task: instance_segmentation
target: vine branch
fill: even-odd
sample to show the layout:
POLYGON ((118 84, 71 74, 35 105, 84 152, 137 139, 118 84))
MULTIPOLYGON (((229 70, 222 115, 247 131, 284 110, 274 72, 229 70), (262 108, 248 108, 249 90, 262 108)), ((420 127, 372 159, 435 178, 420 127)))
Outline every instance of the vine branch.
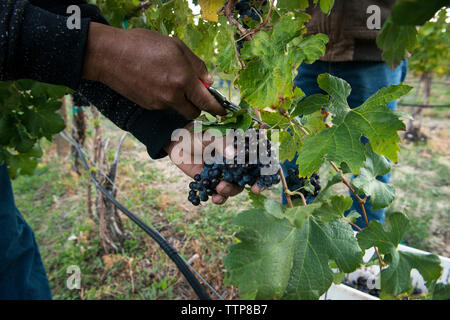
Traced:
MULTIPOLYGON (((367 227, 369 227, 369 223, 365 207, 364 205, 368 197, 362 198, 356 193, 354 189, 350 184, 343 173, 332 160, 328 162, 331 164, 335 171, 339 173, 344 184, 346 185, 353 195, 357 200, 362 210, 365 221, 367 227)), ((374 248, 378 258, 380 266, 380 269, 385 265, 380 255, 376 246, 374 246, 374 248)), ((360 227, 359 230, 361 230, 360 227)))

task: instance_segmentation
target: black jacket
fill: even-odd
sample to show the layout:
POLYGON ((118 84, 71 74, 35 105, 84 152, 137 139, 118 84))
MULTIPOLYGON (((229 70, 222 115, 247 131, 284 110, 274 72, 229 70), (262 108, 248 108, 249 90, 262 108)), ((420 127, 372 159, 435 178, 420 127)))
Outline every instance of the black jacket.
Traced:
POLYGON ((108 24, 98 8, 81 0, 0 0, 0 81, 14 80, 26 78, 53 84, 65 85, 81 93, 107 117, 119 127, 131 133, 146 146, 150 156, 155 159, 167 156, 162 147, 169 141, 173 131, 186 125, 189 121, 173 110, 145 110, 101 83, 86 80, 81 78, 84 54, 89 28, 90 21, 108 24), (67 25, 66 10, 71 3, 79 6, 82 12, 81 29, 68 30, 67 25))

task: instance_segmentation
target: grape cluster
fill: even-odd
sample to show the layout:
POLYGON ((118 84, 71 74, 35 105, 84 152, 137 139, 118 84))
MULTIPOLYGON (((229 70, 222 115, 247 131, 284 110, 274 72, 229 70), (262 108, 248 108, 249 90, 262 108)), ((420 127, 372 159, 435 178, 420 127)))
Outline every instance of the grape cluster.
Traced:
POLYGON ((241 0, 235 4, 235 7, 237 11, 238 10, 240 18, 247 17, 248 17, 255 20, 260 20, 260 16, 262 16, 263 12, 262 10, 258 9, 255 8, 251 6, 248 0, 241 0))
MULTIPOLYGON (((287 170, 286 181, 287 185, 290 191, 294 191, 302 193, 306 199, 310 196, 315 198, 319 193, 321 189, 319 174, 315 173, 309 178, 309 181, 314 188, 314 192, 312 193, 308 191, 304 188, 307 178, 299 178, 299 172, 298 168, 290 168, 287 170)), ((300 195, 292 195, 291 198, 292 200, 301 198, 300 195)))
POLYGON ((375 285, 375 281, 376 280, 372 279, 373 283, 371 281, 371 284, 368 283, 368 279, 362 276, 360 276, 355 280, 351 281, 351 282, 346 279, 344 279, 343 284, 354 288, 365 293, 369 294, 373 296, 380 297, 381 290, 376 288, 375 285))
POLYGON ((211 161, 205 162, 201 173, 194 176, 194 181, 189 184, 190 191, 188 199, 193 205, 198 206, 202 200, 204 202, 208 201, 209 197, 217 193, 216 188, 220 181, 224 181, 242 186, 251 186, 256 183, 261 188, 270 187, 280 182, 280 176, 277 169, 275 174, 269 175, 261 175, 261 168, 269 168, 274 165, 279 166, 278 162, 274 160, 274 156, 271 147, 271 141, 264 139, 259 139, 260 132, 257 130, 253 132, 256 133, 256 139, 250 139, 251 130, 245 132, 243 148, 239 148, 237 136, 234 139, 234 147, 237 151, 237 155, 231 160, 223 157, 222 163, 211 161), (267 157, 272 158, 271 164, 263 164, 260 160, 260 147, 262 153, 265 150, 267 157), (252 163, 252 158, 256 158, 256 163, 252 163), (241 163, 240 159, 245 159, 244 163, 241 163))

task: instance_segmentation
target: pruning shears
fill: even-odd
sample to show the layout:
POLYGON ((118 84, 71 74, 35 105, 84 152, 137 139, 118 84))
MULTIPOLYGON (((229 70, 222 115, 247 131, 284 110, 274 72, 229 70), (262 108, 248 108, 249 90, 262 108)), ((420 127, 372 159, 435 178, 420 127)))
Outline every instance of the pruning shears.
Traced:
MULTIPOLYGON (((230 111, 235 112, 243 109, 241 107, 228 100, 223 94, 214 87, 201 80, 200 80, 202 83, 215 98, 219 103, 222 107, 230 111)), ((250 113, 249 112, 250 117, 255 121, 263 125, 268 126, 268 124, 260 120, 256 117, 250 113)))

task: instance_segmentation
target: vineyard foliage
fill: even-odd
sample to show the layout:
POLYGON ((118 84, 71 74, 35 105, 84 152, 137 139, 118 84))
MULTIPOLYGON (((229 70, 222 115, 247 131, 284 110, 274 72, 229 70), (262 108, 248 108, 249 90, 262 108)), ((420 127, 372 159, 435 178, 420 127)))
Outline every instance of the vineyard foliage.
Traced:
MULTIPOLYGON (((260 126, 251 120, 249 113, 260 114, 263 121, 269 124, 268 135, 275 129, 279 129, 279 160, 293 159, 297 151, 300 176, 305 177, 325 168, 332 173, 320 195, 309 205, 296 201, 293 206, 284 206, 261 195, 250 195, 255 208, 237 214, 234 222, 239 226, 236 243, 231 246, 225 260, 228 283, 239 288, 242 297, 262 299, 317 299, 332 285, 336 268, 345 273, 351 272, 364 265, 363 257, 365 250, 374 246, 378 248, 383 269, 381 276, 382 291, 387 295, 398 295, 412 292, 408 274, 412 268, 417 268, 428 282, 437 281, 441 272, 438 256, 400 253, 397 249, 409 220, 403 213, 395 213, 388 217, 385 225, 373 222, 356 236, 349 222, 354 221, 355 215, 344 216, 353 203, 348 194, 336 194, 331 186, 346 181, 350 174, 358 175, 349 185, 362 202, 370 202, 374 208, 386 208, 395 198, 394 188, 377 180, 376 176, 388 173, 391 167, 390 163, 398 160, 400 138, 399 131, 404 130, 403 114, 387 109, 386 104, 407 94, 412 88, 403 84, 383 88, 357 108, 351 110, 346 100, 352 90, 348 83, 329 74, 321 74, 317 81, 324 93, 307 97, 299 88, 293 89, 293 81, 301 62, 313 63, 325 53, 328 36, 321 34, 306 36, 305 24, 311 17, 304 12, 311 2, 327 14, 332 10, 334 0, 292 1, 248 1, 257 18, 239 14, 234 8, 236 1, 192 1, 201 6, 201 16, 193 14, 187 0, 163 1, 93 0, 111 24, 117 27, 153 29, 163 34, 180 38, 206 63, 210 71, 229 81, 240 90, 242 111, 225 117, 201 116, 205 128, 217 128, 223 133, 232 128, 246 129, 260 126), (371 144, 363 144, 362 137, 368 138, 371 144)), ((64 128, 63 120, 55 112, 60 106, 59 100, 67 91, 63 88, 41 84, 28 80, 0 84, 0 161, 7 160, 11 175, 31 173, 41 153, 39 146, 40 137, 49 138, 64 128)), ((404 7, 411 3, 419 6, 419 1, 399 1, 393 14, 384 26, 379 42, 388 63, 394 66, 414 47, 416 39, 416 24, 423 24, 441 7, 442 1, 420 1, 427 13, 402 25, 404 7)))
POLYGON ((450 75, 450 29, 448 26, 447 19, 450 19, 450 12, 446 9, 441 9, 437 14, 435 20, 427 22, 419 29, 418 34, 417 44, 409 61, 409 67, 415 75, 420 76, 425 73, 432 74, 436 76, 450 75))

